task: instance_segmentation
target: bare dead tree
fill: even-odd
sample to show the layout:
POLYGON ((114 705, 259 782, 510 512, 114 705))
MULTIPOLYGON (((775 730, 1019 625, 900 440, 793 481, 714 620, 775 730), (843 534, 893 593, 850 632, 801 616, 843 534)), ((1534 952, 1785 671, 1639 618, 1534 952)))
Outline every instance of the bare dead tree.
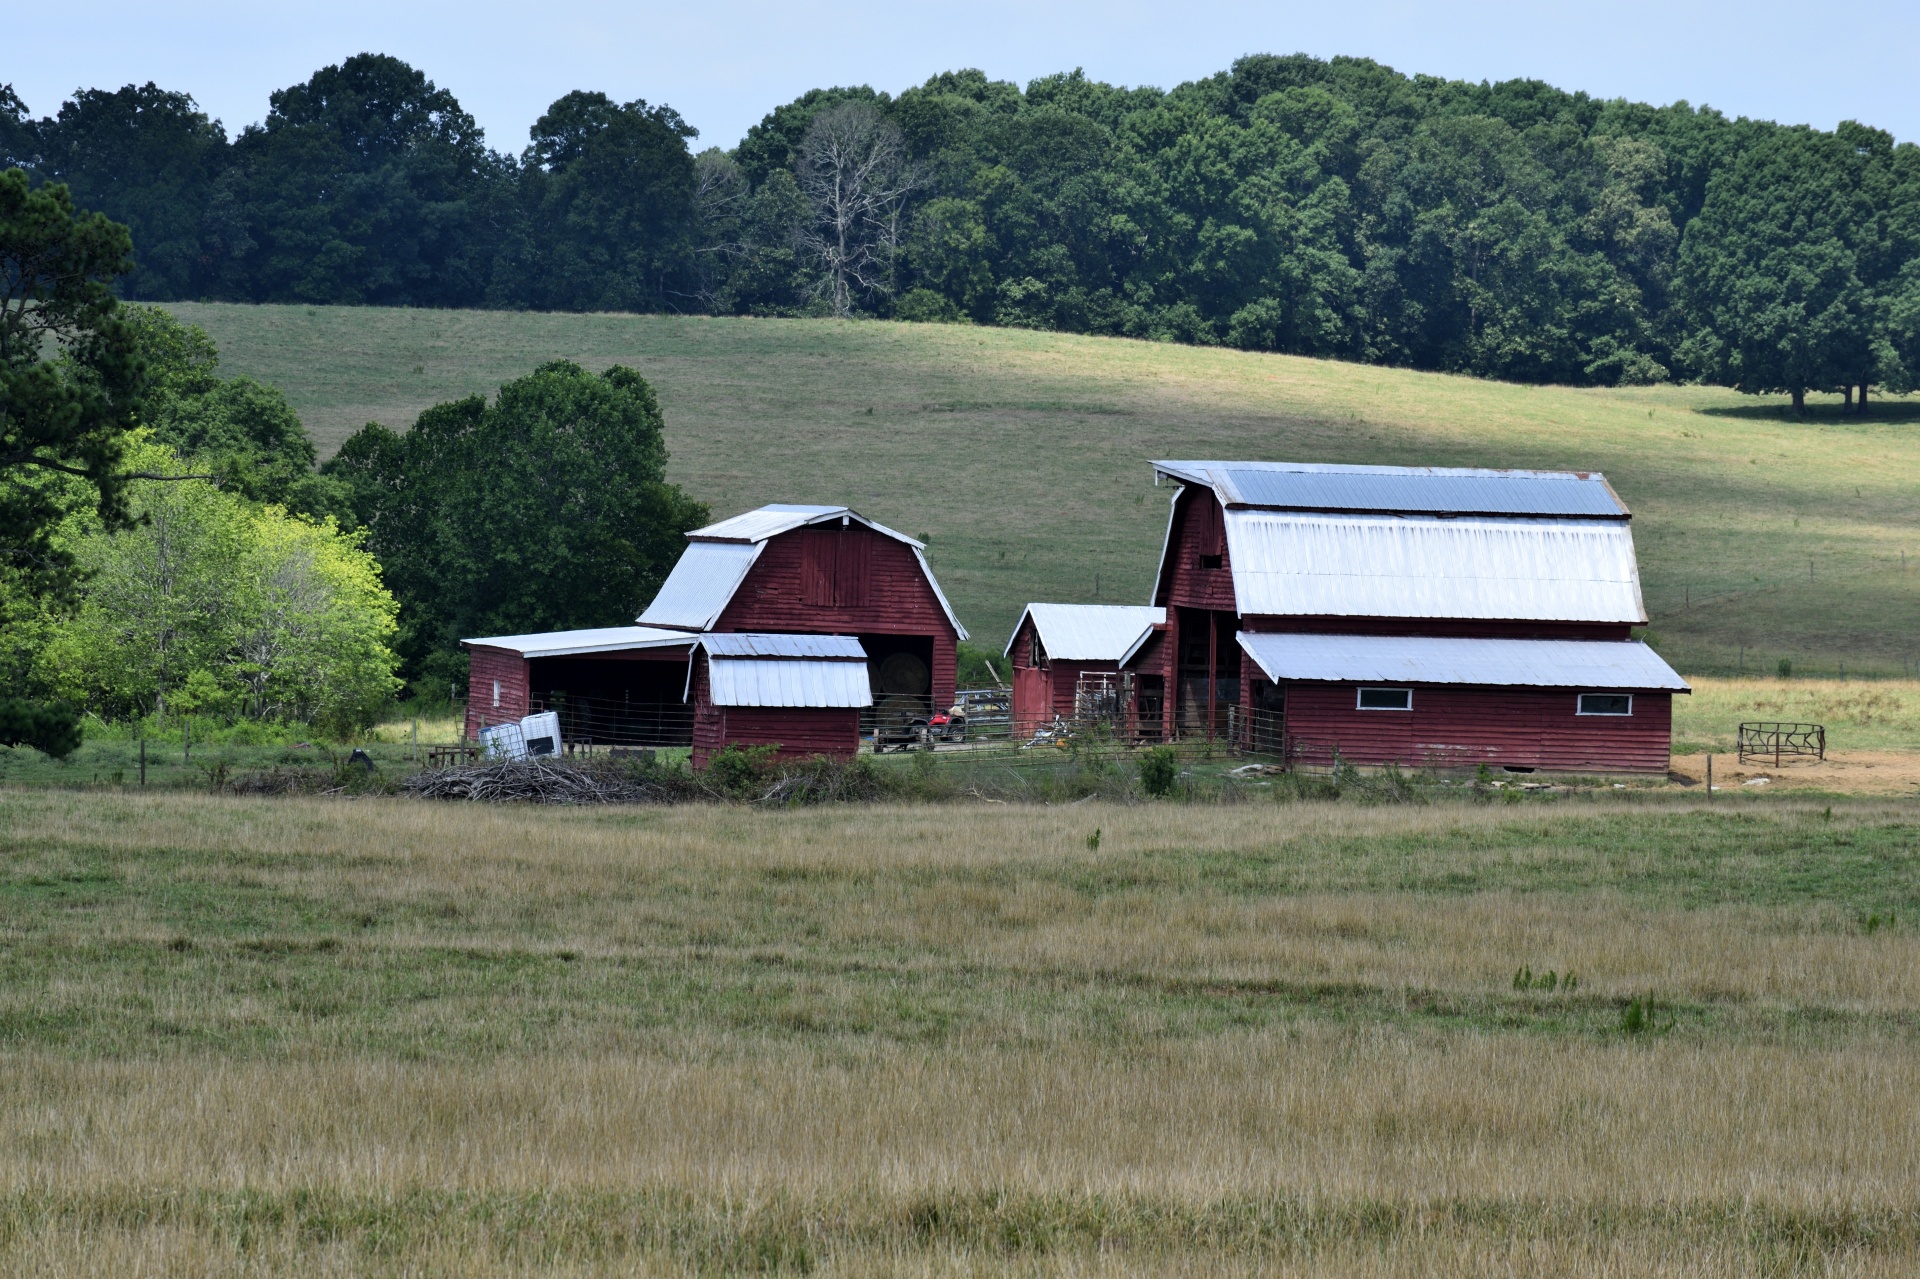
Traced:
POLYGON ((811 214, 796 236, 797 247, 814 258, 821 271, 815 294, 829 302, 836 316, 851 316, 856 296, 892 293, 892 264, 901 242, 901 212, 916 182, 900 130, 870 104, 845 101, 820 112, 811 123, 795 161, 796 177, 811 214))
POLYGON ((695 248, 696 297, 712 308, 732 263, 748 255, 753 247, 746 242, 743 221, 751 193, 746 178, 733 158, 716 148, 710 148, 694 157, 695 188, 694 203, 700 229, 695 248))

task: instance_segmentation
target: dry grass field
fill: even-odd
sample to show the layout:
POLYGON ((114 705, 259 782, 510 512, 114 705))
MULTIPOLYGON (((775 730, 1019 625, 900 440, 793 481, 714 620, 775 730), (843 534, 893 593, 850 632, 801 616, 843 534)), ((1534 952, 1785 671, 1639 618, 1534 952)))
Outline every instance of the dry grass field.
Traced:
POLYGON ((1786 656, 1801 675, 1920 672, 1920 400, 1880 397, 1870 420, 1839 416, 1836 397, 1816 397, 1808 420, 1794 420, 1779 402, 1698 386, 1587 390, 1525 386, 1302 358, 1018 330, 863 322, 181 304, 173 309, 217 338, 226 367, 283 386, 326 453, 368 419, 403 428, 433 402, 493 390, 550 358, 635 366, 655 383, 667 415, 672 477, 723 515, 770 501, 842 501, 909 533, 930 535, 933 562, 963 621, 997 647, 1028 600, 1139 602, 1150 591, 1168 494, 1150 485, 1147 458, 1229 456, 1351 463, 1602 469, 1633 509, 1648 604, 1663 650, 1682 672, 1769 672, 1786 656))
POLYGON ((1920 825, 1911 804, 1625 798, 1375 807, 1325 803, 548 811, 0 789, 0 1273, 48 1275, 578 1275, 768 1273, 839 1275, 1909 1275, 1920 1262, 1920 825))

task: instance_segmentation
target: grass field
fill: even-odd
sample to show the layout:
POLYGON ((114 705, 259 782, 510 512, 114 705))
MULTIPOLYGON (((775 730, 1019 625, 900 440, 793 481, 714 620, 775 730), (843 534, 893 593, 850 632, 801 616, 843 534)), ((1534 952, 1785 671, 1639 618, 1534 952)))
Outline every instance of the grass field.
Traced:
POLYGON ((1769 672, 1786 656, 1801 674, 1912 673, 1920 649, 1920 402, 1881 398, 1867 422, 1839 417, 1836 400, 1816 396, 1808 421, 1791 420, 1781 404, 1708 388, 1585 390, 1528 387, 1290 357, 1021 331, 875 323, 180 304, 174 310, 215 335, 229 371, 253 373, 286 389, 326 452, 367 419, 404 427, 431 402, 492 389, 549 358, 634 365, 656 384, 668 416, 672 476, 723 515, 768 501, 843 501, 906 532, 930 534, 934 562, 963 619, 980 637, 1000 643, 1027 599, 1141 601, 1151 586, 1168 494, 1151 489, 1147 458, 1218 456, 1371 463, 1602 469, 1632 508, 1653 632, 1683 672, 1769 672))
POLYGON ((1601 800, 1371 808, 1335 804, 932 809, 556 811, 0 789, 0 1273, 48 1275, 1176 1274, 1483 1275, 1905 1275, 1920 1267, 1920 828, 1909 805, 1601 800))

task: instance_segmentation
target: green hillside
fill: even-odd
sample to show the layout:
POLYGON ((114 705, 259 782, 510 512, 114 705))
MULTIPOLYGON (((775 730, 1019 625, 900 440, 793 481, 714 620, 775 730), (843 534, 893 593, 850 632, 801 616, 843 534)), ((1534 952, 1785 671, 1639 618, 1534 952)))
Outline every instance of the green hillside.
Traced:
POLYGON ((857 322, 179 304, 172 309, 216 337, 227 374, 245 372, 283 387, 326 452, 368 419, 402 427, 432 402, 491 389, 550 358, 633 365, 655 383, 667 415, 673 477, 723 515, 768 501, 840 501, 910 533, 928 535, 941 580, 975 637, 999 643, 1027 599, 1142 601, 1150 589, 1167 496, 1152 489, 1146 458, 1214 456, 1364 463, 1601 469, 1632 508, 1656 642, 1683 671, 1768 670, 1787 657, 1799 672, 1899 673, 1920 656, 1920 401, 1878 400, 1870 420, 1843 418, 1828 397, 1802 423, 1774 404, 1711 388, 1574 389, 1531 387, 1294 357, 1015 330, 857 322))

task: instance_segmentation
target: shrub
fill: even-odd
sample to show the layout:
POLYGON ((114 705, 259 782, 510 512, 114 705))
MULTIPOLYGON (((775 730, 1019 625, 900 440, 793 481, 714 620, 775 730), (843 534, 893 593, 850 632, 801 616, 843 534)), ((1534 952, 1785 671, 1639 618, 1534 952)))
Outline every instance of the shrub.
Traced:
POLYGON ((708 786, 724 795, 735 798, 756 798, 764 789, 771 774, 779 747, 775 745, 745 747, 730 744, 710 759, 703 777, 708 786))
POLYGON ((1146 794, 1156 797, 1165 797, 1173 792, 1178 772, 1177 755, 1171 746, 1158 746, 1142 751, 1138 761, 1138 769, 1142 787, 1146 794))

